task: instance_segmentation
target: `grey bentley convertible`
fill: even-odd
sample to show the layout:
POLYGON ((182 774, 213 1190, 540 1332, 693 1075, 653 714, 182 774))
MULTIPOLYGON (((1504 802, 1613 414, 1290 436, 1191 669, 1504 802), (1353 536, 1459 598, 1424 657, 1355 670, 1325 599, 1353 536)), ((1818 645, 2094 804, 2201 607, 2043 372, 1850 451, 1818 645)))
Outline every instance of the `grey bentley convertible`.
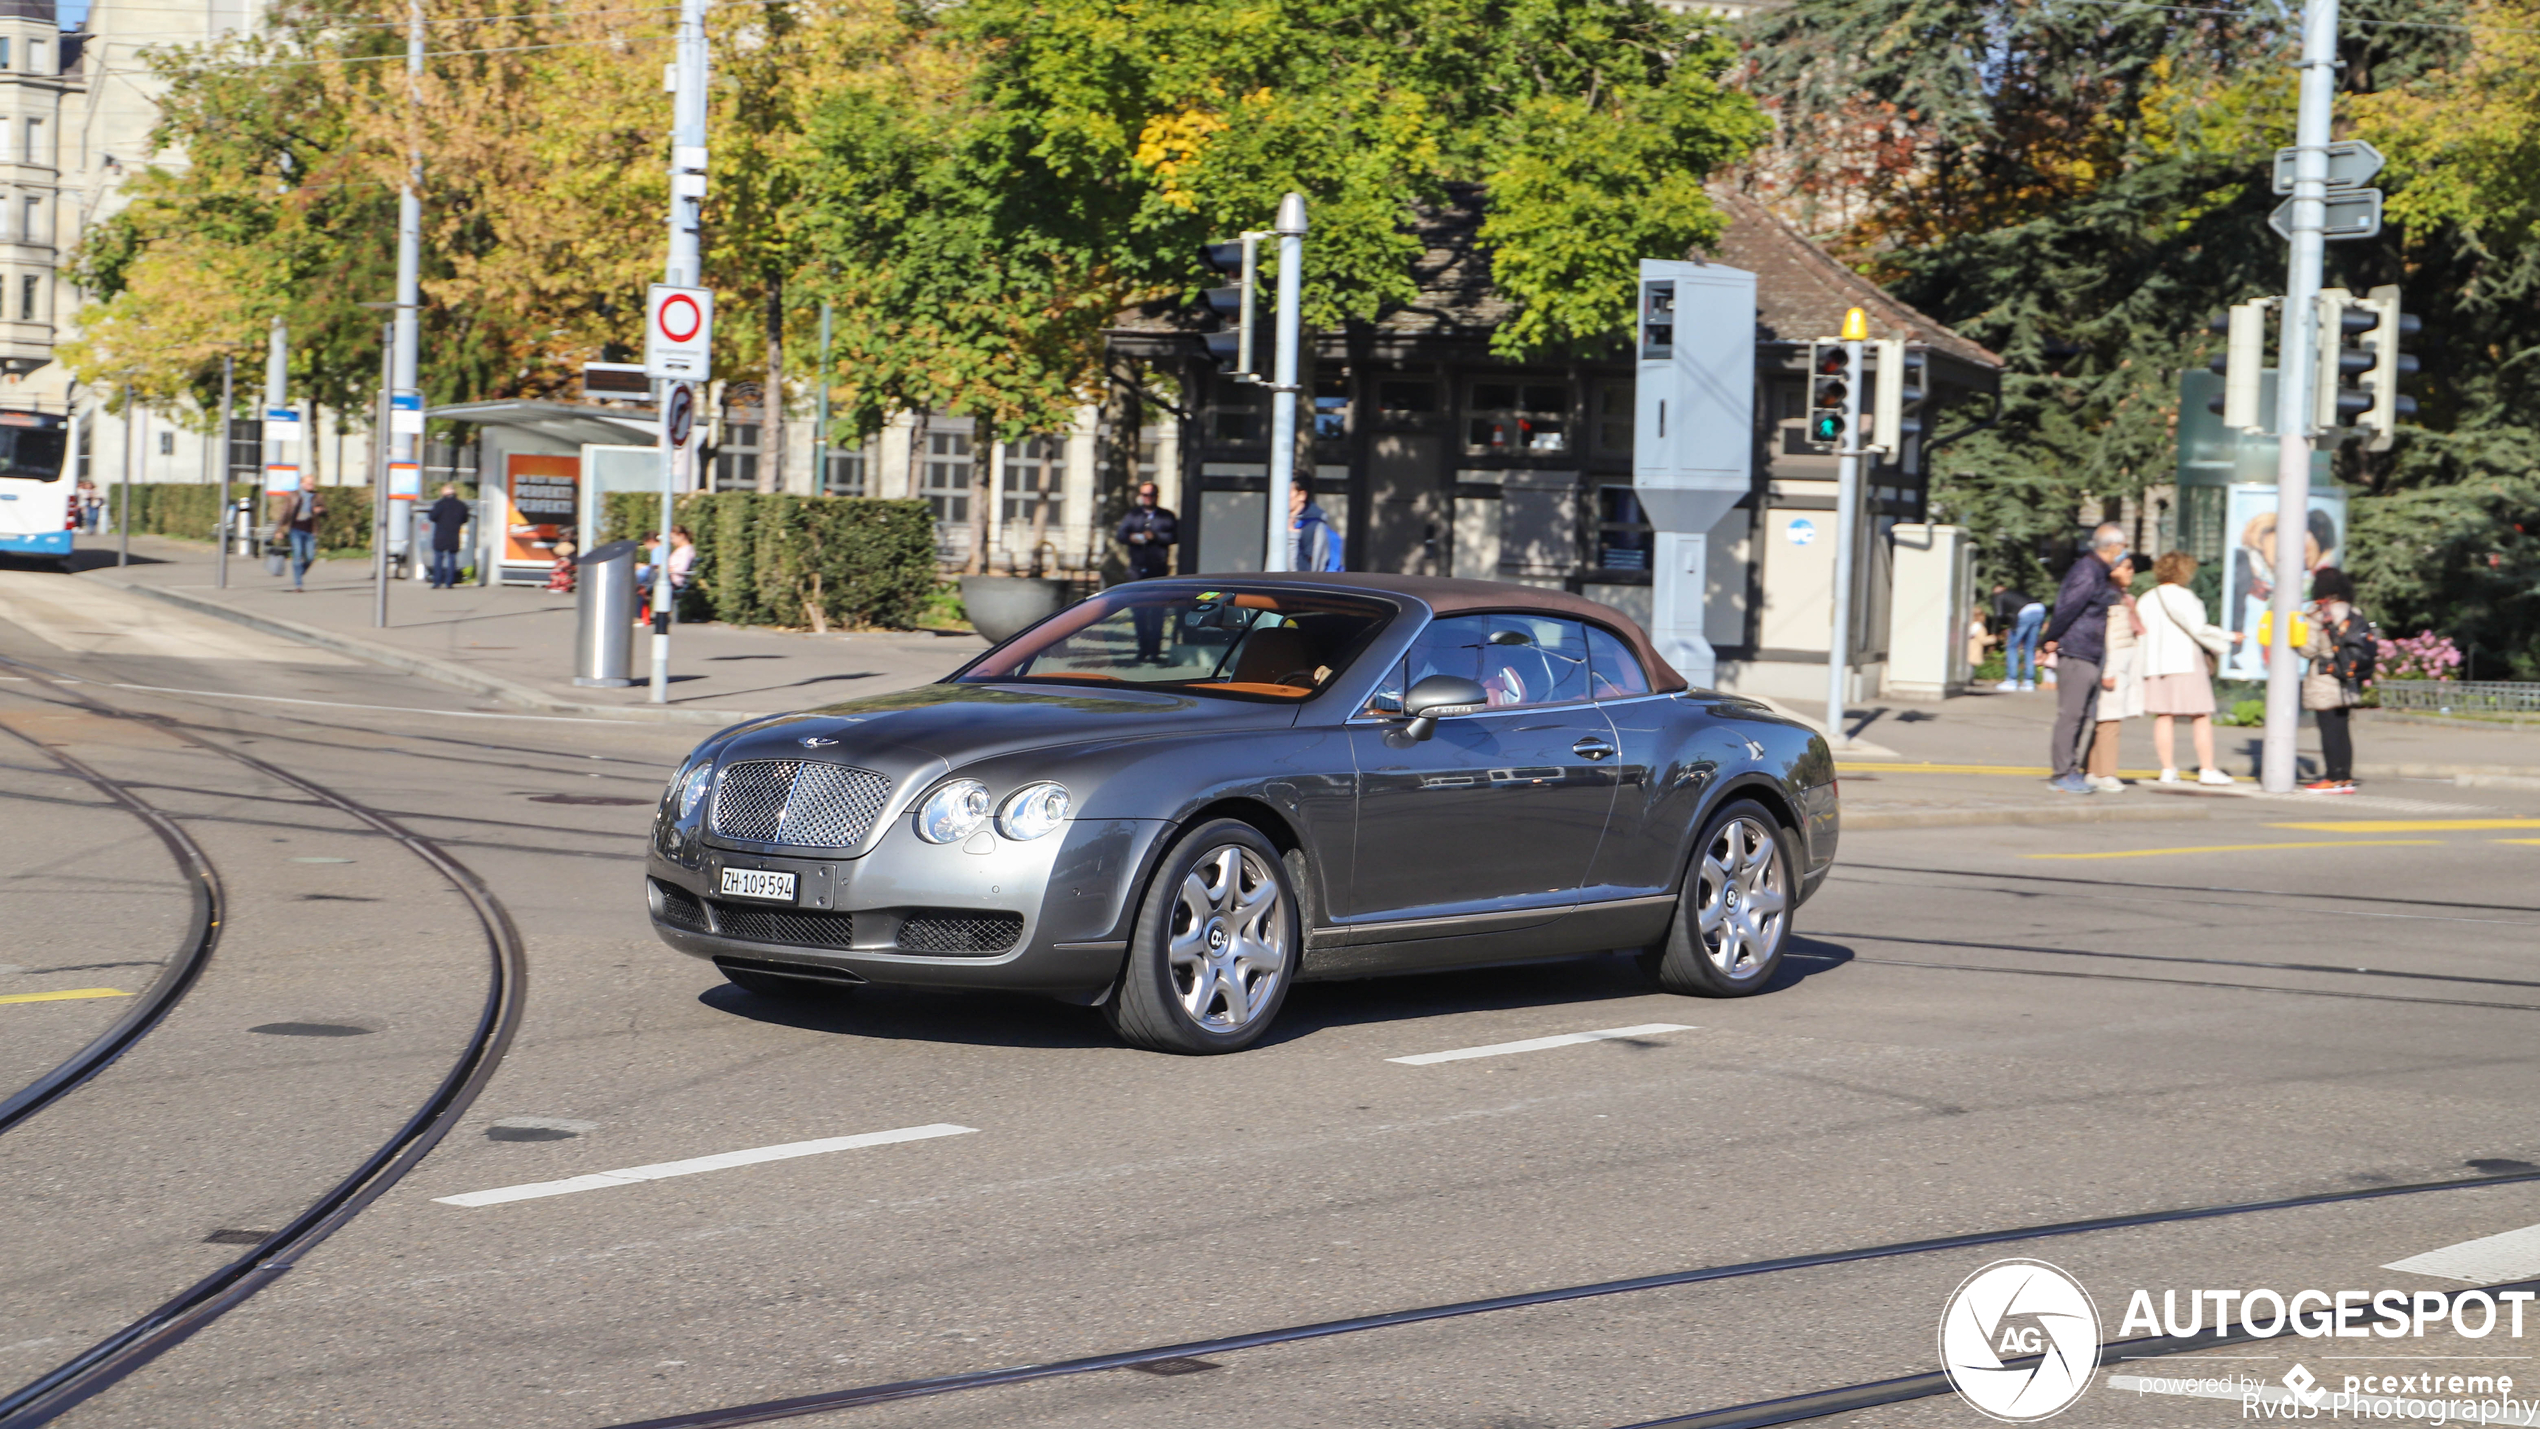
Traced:
POLYGON ((702 743, 668 784, 651 837, 645 891, 658 935, 753 993, 788 997, 865 984, 1029 990, 1100 1008, 1126 1041, 1181 1054, 1238 1051, 1263 1036, 1293 983, 1637 949, 1659 986, 1686 994, 1729 997, 1763 990, 1779 967, 1795 911, 1827 875, 1838 835, 1836 771, 1822 738, 1750 700, 1687 687, 1627 616, 1562 592, 1484 582, 1345 573, 1160 579, 1118 586, 1048 618, 931 686, 740 724, 702 743))

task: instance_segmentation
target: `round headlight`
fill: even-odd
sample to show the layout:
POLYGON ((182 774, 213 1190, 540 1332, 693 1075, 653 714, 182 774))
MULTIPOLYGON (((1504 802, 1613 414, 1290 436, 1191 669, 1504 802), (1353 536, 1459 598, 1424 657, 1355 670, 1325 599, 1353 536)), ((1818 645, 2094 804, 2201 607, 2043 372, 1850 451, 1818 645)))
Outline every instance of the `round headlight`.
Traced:
POLYGON ((1057 828, 1067 817, 1072 803, 1069 791, 1061 784, 1044 782, 1027 786, 1008 797, 998 814, 997 827, 1007 838, 1020 841, 1038 838, 1057 828))
POLYGON ((687 772, 676 788, 676 818, 685 820, 703 800, 712 783, 713 761, 708 759, 699 763, 687 772))
POLYGON ((943 844, 963 840, 987 823, 991 805, 988 789, 977 781, 964 779, 945 784, 926 797, 917 810, 914 826, 920 837, 932 843, 943 844))

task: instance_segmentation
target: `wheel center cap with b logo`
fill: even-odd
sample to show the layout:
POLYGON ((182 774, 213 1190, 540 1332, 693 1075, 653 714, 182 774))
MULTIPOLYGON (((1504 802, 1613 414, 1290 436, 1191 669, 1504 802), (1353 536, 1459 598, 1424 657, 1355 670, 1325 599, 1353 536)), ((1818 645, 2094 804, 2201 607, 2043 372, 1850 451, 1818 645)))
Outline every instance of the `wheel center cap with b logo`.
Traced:
POLYGON ((1229 942, 1229 937, 1227 931, 1222 923, 1212 922, 1206 934, 1207 944, 1211 952, 1224 952, 1229 942))

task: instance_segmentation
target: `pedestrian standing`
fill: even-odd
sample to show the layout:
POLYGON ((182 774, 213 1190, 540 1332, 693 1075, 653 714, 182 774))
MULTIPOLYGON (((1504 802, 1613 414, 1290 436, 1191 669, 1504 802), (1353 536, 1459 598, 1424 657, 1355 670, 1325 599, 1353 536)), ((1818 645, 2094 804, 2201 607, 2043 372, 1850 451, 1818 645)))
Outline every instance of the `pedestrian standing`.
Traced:
POLYGON ((2110 569, 2124 554, 2125 538, 2122 528, 2111 521, 2095 528, 2088 551, 2065 572, 2042 647, 2056 655, 2057 711, 2049 744, 2053 773, 2048 785, 2064 793, 2096 792, 2081 768, 2086 745, 2093 731, 2104 654, 2107 613, 2118 597, 2109 580, 2110 569))
POLYGON ((2094 732, 2086 776, 2093 788, 2102 793, 2122 792, 2128 787, 2118 775, 2123 720, 2143 714, 2139 648, 2143 626, 2135 598, 2129 593, 2137 571, 2137 557, 2128 553, 2109 569, 2110 580, 2119 600, 2107 610, 2106 653, 2102 666, 2094 732))
POLYGON ((1344 569, 1342 538, 1332 526, 1325 512, 1313 500, 1305 482, 1300 480, 1290 484, 1291 527, 1295 543, 1292 569, 1301 572, 1336 572, 1344 569))
POLYGON ((2175 759, 2175 719, 2190 718, 2201 785, 2229 785, 2234 781, 2215 766, 2212 721, 2215 705, 2211 675, 2216 664, 2242 636, 2207 621, 2204 603, 2188 588, 2199 563, 2183 550, 2171 550, 2155 561, 2156 588, 2143 600, 2143 632, 2137 658, 2144 680, 2144 708, 2154 719, 2154 747, 2161 766, 2160 783, 2180 782, 2175 759))
POLYGON ((2359 703, 2377 656, 2377 638, 2371 623, 2354 608, 2352 579, 2343 570, 2332 566, 2315 571, 2312 583, 2312 621, 2302 653, 2310 662, 2301 690, 2303 707, 2313 713, 2322 746, 2322 778, 2303 786, 2308 793, 2354 794, 2351 709, 2359 703))
POLYGON ((469 505, 457 496, 455 484, 444 484, 438 499, 425 513, 433 529, 429 573, 431 587, 441 589, 454 588, 458 582, 458 555, 461 548, 461 536, 470 516, 469 505))
MULTIPOLYGON (((1116 537, 1126 549, 1130 581, 1143 580, 1167 575, 1171 567, 1171 549, 1179 539, 1176 513, 1159 505, 1159 488, 1153 482, 1138 485, 1134 506, 1117 528, 1116 537)), ((1136 604, 1131 608, 1139 663, 1162 662, 1162 639, 1166 608, 1156 604, 1136 604)))
POLYGON ((103 502, 97 487, 88 479, 83 477, 77 481, 75 492, 75 510, 82 532, 89 534, 96 534, 103 502))
POLYGON ((2036 652, 2047 615, 2047 607, 2016 588, 1997 586, 1993 601, 1997 628, 2005 632, 2005 678, 1997 688, 2004 691, 2034 691, 2037 681, 2036 652))
POLYGON ((293 593, 302 593, 305 573, 314 559, 318 523, 324 512, 324 505, 312 476, 303 475, 298 487, 284 496, 276 522, 276 537, 288 543, 293 593))

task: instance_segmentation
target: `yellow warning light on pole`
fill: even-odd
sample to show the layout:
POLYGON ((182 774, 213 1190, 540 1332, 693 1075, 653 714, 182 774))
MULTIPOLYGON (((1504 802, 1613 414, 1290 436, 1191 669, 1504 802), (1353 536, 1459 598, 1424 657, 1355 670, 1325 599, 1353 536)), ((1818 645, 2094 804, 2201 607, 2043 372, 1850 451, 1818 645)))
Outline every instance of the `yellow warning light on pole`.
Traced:
POLYGON ((1845 341, 1865 340, 1868 336, 1868 327, 1865 308, 1855 307, 1848 310, 1843 321, 1840 336, 1845 341))

